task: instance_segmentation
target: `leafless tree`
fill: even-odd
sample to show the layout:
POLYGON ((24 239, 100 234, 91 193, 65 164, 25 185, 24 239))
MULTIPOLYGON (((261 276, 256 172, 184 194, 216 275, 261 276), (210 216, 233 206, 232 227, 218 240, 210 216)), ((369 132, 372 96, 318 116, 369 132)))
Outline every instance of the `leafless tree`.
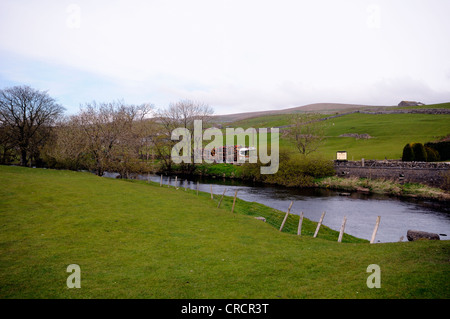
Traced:
MULTIPOLYGON (((179 128, 185 128, 190 130, 191 134, 193 133, 195 120, 201 120, 203 124, 203 128, 206 128, 212 120, 213 110, 209 105, 199 102, 188 100, 182 100, 176 103, 171 103, 168 108, 160 110, 155 114, 160 126, 160 130, 153 138, 155 149, 163 162, 166 169, 170 171, 172 163, 171 157, 170 156, 172 148, 178 141, 171 141, 171 134, 174 129, 179 128)), ((183 165, 183 169, 189 169, 193 167, 189 164, 183 165)))
POLYGON ((44 91, 39 91, 27 86, 16 86, 0 90, 0 126, 4 135, 4 139, 16 147, 20 157, 20 164, 25 167, 32 157, 38 156, 39 149, 45 142, 48 139, 51 129, 57 118, 63 114, 64 108, 60 105, 44 91))
POLYGON ((291 128, 287 131, 287 135, 294 143, 299 152, 304 155, 307 155, 317 150, 320 145, 324 139, 325 131, 325 123, 321 119, 321 115, 313 113, 296 113, 292 114, 291 121, 292 124, 291 128))
POLYGON ((14 145, 12 137, 11 139, 11 134, 9 133, 10 129, 6 125, 0 124, 0 164, 6 164, 11 162, 13 156, 14 150, 14 145))
POLYGON ((96 172, 100 177, 106 169, 118 172, 125 177, 130 171, 139 171, 139 153, 146 133, 143 129, 143 123, 153 108, 151 104, 133 105, 128 105, 121 101, 116 101, 108 103, 99 103, 95 102, 84 105, 78 114, 68 118, 58 127, 56 141, 49 153, 58 161, 76 166, 81 165, 96 172))

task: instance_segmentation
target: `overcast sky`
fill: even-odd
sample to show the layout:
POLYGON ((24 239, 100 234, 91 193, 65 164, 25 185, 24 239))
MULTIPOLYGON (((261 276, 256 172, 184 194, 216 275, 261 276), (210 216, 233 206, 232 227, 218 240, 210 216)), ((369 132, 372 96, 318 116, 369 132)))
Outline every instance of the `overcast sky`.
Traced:
POLYGON ((342 0, 291 1, 287 0, 188 0, 66 1, 0 0, 0 88, 25 84, 40 90, 46 90, 72 113, 77 112, 81 104, 95 100, 99 102, 123 99, 128 103, 151 103, 163 108, 184 98, 210 104, 218 114, 277 109, 323 102, 349 103, 375 105, 396 105, 402 100, 414 100, 429 104, 450 101, 450 0, 342 0))

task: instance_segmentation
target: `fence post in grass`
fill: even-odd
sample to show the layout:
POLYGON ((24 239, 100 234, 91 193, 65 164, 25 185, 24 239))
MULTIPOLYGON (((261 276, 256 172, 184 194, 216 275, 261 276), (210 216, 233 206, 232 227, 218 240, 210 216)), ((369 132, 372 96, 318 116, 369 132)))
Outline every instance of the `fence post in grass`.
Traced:
POLYGON ((161 173, 160 182, 160 187, 162 187, 162 182, 163 180, 162 175, 161 173))
POLYGON ((220 208, 221 203, 223 199, 224 195, 226 191, 226 189, 224 189, 224 191, 219 201, 217 208, 220 208))
POLYGON ((178 189, 177 184, 177 176, 175 176, 175 188, 178 189))
POLYGON ((185 191, 187 191, 187 180, 185 180, 184 183, 185 187, 185 191))
POLYGON ((379 226, 381 216, 378 216, 377 218, 375 227, 373 232, 372 237, 370 242, 371 244, 374 243, 376 234, 379 226))
POLYGON ((287 219, 289 214, 290 214, 290 210, 293 204, 293 201, 291 201, 291 202, 288 209, 286 214, 280 227, 279 231, 281 232, 287 219))
POLYGON ((344 232, 346 221, 346 220, 347 219, 345 215, 341 226, 341 227, 338 239, 339 244, 341 241, 342 243, 342 240, 344 232))
POLYGON ((210 188, 211 198, 213 201, 213 195, 212 188, 212 184, 210 184, 210 188))
POLYGON ((197 180, 197 197, 199 193, 199 183, 197 180))
POLYGON ((301 231, 303 218, 304 214, 305 213, 301 212, 299 220, 298 231, 297 230, 297 235, 301 235, 301 231))
POLYGON ((236 189, 233 201, 232 209, 232 213, 234 213, 235 204, 237 195, 237 191, 236 189))
POLYGON ((313 238, 316 238, 319 231, 321 225, 323 221, 325 214, 325 212, 323 212, 319 221, 315 232, 313 238))

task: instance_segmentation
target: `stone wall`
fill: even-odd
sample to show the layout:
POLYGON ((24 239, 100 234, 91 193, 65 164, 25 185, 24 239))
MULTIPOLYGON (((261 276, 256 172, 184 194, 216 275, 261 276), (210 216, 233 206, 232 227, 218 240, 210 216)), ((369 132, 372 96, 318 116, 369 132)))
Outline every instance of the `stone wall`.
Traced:
POLYGON ((387 160, 383 161, 369 160, 363 160, 361 161, 335 161, 335 169, 337 176, 346 177, 355 177, 381 179, 386 179, 402 183, 408 182, 425 184, 430 186, 448 189, 450 181, 450 163, 446 162, 435 162, 431 163, 427 162, 407 162, 387 160))

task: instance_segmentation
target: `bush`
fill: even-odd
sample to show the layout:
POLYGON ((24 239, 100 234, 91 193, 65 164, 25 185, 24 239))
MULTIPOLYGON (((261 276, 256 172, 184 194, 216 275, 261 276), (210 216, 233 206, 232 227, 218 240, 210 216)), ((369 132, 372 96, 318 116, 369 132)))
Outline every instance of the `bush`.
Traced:
POLYGON ((410 143, 407 143, 403 149, 402 161, 414 161, 414 152, 410 143))
POLYGON ((427 160, 427 154, 424 145, 421 143, 415 143, 412 145, 412 149, 414 154, 414 159, 415 161, 426 162, 427 160))
POLYGON ((424 145, 420 143, 414 143, 412 144, 406 144, 403 150, 402 161, 421 161, 434 162, 442 160, 442 157, 438 151, 432 146, 436 143, 427 143, 424 145))
POLYGON ((309 187, 314 186, 314 178, 332 176, 335 174, 333 162, 316 156, 302 156, 294 158, 291 158, 289 154, 284 152, 280 152, 280 161, 277 173, 264 175, 260 173, 260 169, 261 163, 253 164, 244 164, 242 167, 242 177, 251 180, 292 187, 309 187))
POLYGON ((450 141, 444 141, 440 142, 430 142, 425 144, 425 147, 428 147, 434 149, 439 155, 439 160, 443 161, 448 160, 450 160, 450 141))
POLYGON ((434 149, 430 147, 426 146, 425 145, 425 149, 427 154, 427 161, 430 162, 436 162, 440 160, 440 157, 438 152, 434 149))

